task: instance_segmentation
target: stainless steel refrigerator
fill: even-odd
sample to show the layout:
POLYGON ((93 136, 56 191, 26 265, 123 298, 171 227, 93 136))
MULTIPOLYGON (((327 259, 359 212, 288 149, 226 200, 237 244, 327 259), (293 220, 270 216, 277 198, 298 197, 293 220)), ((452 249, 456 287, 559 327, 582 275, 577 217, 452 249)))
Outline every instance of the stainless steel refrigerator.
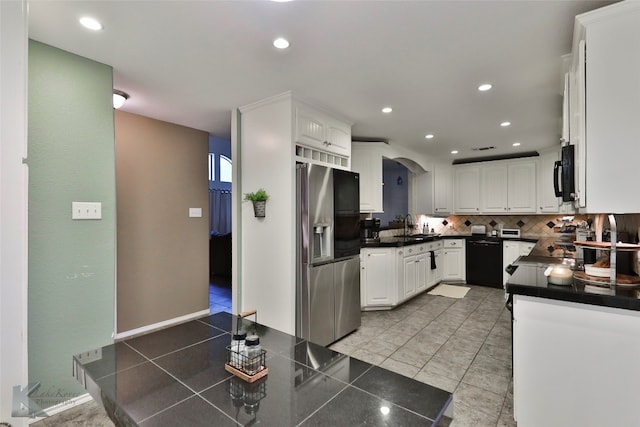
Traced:
POLYGON ((298 164, 297 169, 297 224, 296 335, 320 345, 327 345, 355 330, 361 325, 360 292, 360 263, 359 259, 360 245, 359 216, 359 174, 312 164, 298 164))

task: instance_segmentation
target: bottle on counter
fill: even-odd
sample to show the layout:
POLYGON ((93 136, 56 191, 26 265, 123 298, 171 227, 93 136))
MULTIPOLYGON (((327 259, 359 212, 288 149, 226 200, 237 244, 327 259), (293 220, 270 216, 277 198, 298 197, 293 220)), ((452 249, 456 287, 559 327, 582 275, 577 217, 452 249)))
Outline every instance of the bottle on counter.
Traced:
POLYGON ((244 330, 240 330, 233 334, 230 347, 231 347, 230 360, 231 366, 238 368, 242 368, 245 351, 245 342, 247 334, 244 330))
POLYGON ((261 364, 261 347, 259 337, 256 335, 251 335, 246 338, 245 343, 244 370, 247 374, 252 375, 256 374, 260 370, 261 364))

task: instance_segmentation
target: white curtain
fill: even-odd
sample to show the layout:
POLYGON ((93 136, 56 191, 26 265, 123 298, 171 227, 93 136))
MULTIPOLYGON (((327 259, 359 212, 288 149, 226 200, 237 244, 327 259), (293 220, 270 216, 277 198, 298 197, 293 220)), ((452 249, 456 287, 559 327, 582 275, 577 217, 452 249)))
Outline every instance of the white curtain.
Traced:
POLYGON ((210 209, 210 216, 209 221, 211 234, 226 234, 231 232, 231 192, 227 190, 209 189, 210 209))

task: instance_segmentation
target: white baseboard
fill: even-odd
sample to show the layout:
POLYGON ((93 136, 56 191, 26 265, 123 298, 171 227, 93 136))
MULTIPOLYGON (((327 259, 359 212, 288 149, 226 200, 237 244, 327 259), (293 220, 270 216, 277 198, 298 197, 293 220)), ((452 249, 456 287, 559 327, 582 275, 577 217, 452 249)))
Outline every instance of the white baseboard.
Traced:
MULTIPOLYGON (((93 400, 89 393, 86 393, 66 401, 62 402, 51 407, 45 409, 44 412, 48 415, 46 416, 51 416, 67 410, 77 406, 88 402, 93 400)), ((46 418, 47 417, 36 417, 29 419, 28 424, 31 424, 46 418)))
POLYGON ((123 332, 116 333, 114 337, 115 340, 120 340, 162 329, 192 320, 206 316, 210 314, 210 309, 200 311, 178 317, 153 324, 123 332))

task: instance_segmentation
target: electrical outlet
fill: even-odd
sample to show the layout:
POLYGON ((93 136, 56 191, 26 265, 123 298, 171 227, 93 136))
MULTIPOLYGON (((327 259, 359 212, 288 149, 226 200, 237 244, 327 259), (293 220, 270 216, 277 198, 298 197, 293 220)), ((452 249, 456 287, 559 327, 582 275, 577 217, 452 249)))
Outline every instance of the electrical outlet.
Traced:
POLYGON ((102 206, 101 202, 72 202, 72 219, 77 220, 91 220, 102 219, 102 206))

